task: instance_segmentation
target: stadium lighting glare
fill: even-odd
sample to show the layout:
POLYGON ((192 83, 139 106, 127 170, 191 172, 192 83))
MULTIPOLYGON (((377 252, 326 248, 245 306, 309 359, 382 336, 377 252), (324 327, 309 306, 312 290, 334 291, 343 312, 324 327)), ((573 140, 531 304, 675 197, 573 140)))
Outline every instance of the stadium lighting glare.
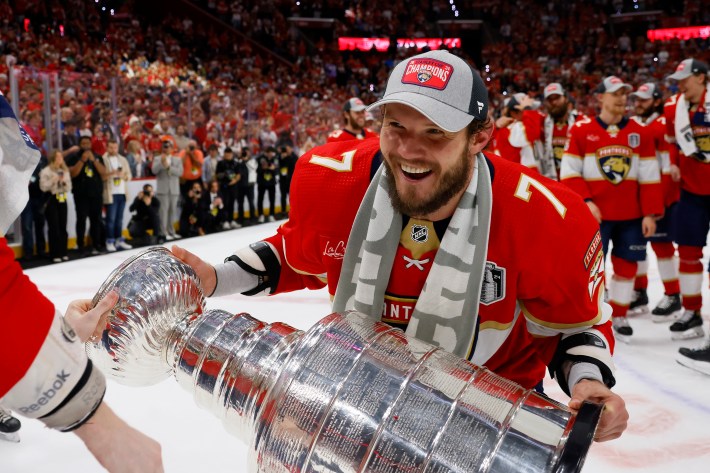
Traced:
POLYGON ((656 29, 647 31, 647 38, 651 41, 688 40, 688 39, 697 38, 705 39, 710 38, 710 25, 705 25, 703 26, 696 26, 676 28, 656 29))
POLYGON ((455 11, 455 17, 458 17, 459 16, 459 12, 457 11, 455 11))

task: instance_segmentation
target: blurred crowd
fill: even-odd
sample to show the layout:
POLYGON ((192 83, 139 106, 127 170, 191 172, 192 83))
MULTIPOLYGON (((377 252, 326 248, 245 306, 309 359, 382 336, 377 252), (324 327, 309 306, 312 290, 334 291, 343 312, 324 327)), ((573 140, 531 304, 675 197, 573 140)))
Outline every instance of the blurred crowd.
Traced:
MULTIPOLYGON (((342 105, 352 96, 371 104, 381 92, 392 67, 415 51, 393 48, 385 52, 338 51, 337 42, 321 36, 310 38, 287 20, 291 17, 333 18, 332 36, 440 37, 452 34, 438 20, 482 19, 480 72, 488 87, 494 108, 502 110, 504 100, 519 91, 542 101, 545 85, 560 82, 577 110, 593 117, 598 111, 592 90, 603 77, 613 74, 630 83, 660 82, 667 94, 675 93, 675 84, 663 81, 683 57, 707 57, 708 39, 650 43, 639 29, 614 21, 614 14, 635 12, 634 7, 664 12, 646 27, 683 26, 668 22, 708 23, 710 12, 698 2, 596 0, 589 2, 565 2, 560 0, 512 2, 430 0, 417 9, 401 0, 383 6, 367 0, 326 0, 311 2, 236 0, 196 0, 191 3, 214 17, 219 26, 176 12, 163 12, 159 21, 151 20, 147 4, 128 0, 111 16, 81 0, 19 1, 0 0, 0 91, 11 94, 11 68, 16 78, 20 120, 47 155, 58 148, 69 165, 83 149, 79 142, 85 140, 95 157, 105 161, 110 143, 114 140, 131 173, 121 178, 160 177, 165 142, 171 142, 170 157, 181 160, 178 202, 160 200, 165 218, 179 220, 181 211, 190 198, 190 171, 199 168, 202 193, 207 194, 217 176, 215 164, 224 161, 230 150, 236 162, 244 160, 258 164, 271 154, 277 164, 284 154, 297 156, 322 143, 331 132, 342 127, 342 105), (199 154, 209 166, 192 161, 199 154)), ((264 217, 253 170, 247 178, 255 204, 252 208, 247 194, 241 195, 253 218, 264 217)), ((239 203, 229 197, 225 213, 236 216, 235 226, 245 221, 239 203)), ((196 230, 232 227, 232 218, 196 230)), ((163 224, 158 237, 172 238, 173 232, 163 224)), ((117 234, 112 245, 120 245, 117 234)))

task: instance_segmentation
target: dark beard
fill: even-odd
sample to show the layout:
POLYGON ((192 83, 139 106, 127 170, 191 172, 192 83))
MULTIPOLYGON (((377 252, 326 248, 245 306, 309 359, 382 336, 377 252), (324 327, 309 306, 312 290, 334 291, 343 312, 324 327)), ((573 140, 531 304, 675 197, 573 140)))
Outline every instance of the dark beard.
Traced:
POLYGON ((382 160, 387 170, 386 176, 389 184, 391 201, 393 208, 401 214, 416 217, 426 215, 437 211, 447 203, 467 186, 470 175, 471 176, 474 156, 467 156, 467 151, 464 151, 457 165, 443 175, 435 190, 434 195, 424 202, 413 202, 405 196, 400 195, 397 189, 394 174, 387 160, 382 160))

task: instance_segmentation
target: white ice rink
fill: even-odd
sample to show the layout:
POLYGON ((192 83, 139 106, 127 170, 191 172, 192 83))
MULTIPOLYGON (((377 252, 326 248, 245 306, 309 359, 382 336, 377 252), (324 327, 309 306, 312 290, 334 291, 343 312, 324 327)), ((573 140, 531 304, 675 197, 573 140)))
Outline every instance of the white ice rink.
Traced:
MULTIPOLYGON (((628 430, 616 441, 593 445, 583 472, 710 473, 710 377, 680 366, 674 360, 678 347, 699 345, 699 340, 682 343, 671 341, 667 324, 653 324, 648 315, 631 319, 635 334, 629 346, 618 342, 615 359, 618 370, 616 391, 625 398, 631 418, 628 430)), ((127 388, 110 380, 106 400, 124 419, 162 444, 165 471, 173 473, 246 473, 246 447, 237 439, 229 435, 211 414, 198 408, 189 393, 180 388, 173 378, 148 388, 127 388)), ((58 433, 45 428, 39 421, 23 419, 20 444, 0 442, 0 473, 35 472, 70 473, 103 471, 75 435, 58 433)), ((91 298, 107 275, 126 258, 141 250, 134 250, 42 267, 27 271, 30 277, 61 311, 75 298, 91 298)), ((266 322, 283 321, 304 330, 331 311, 326 291, 313 292, 302 291, 272 298, 252 298, 237 296, 208 300, 208 308, 220 308, 234 312, 247 312, 266 322)), ((178 242, 183 246, 211 262, 219 262, 234 250, 273 233, 277 224, 266 224, 178 242)), ((649 293, 652 308, 660 300, 663 290, 655 266, 655 259, 650 254, 649 293)), ((553 381, 546 380, 546 394, 566 403, 567 399, 553 381)), ((705 310, 710 311, 710 295, 706 279, 703 284, 705 310)))

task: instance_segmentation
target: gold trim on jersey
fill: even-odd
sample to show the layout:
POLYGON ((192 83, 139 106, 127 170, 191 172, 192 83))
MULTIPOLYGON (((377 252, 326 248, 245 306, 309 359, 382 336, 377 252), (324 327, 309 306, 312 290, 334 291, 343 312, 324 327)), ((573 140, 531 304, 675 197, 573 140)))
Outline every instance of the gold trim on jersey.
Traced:
POLYGON ((495 321, 487 321, 479 324, 479 329, 480 331, 489 329, 502 331, 510 329, 513 325, 512 321, 508 323, 503 323, 495 321))
POLYGON ((418 299, 418 297, 402 297, 392 296, 388 294, 385 294, 384 299, 387 300, 395 301, 400 302, 416 302, 418 299))
POLYGON ((282 239, 282 245, 284 257, 286 264, 295 272, 302 275, 316 277, 324 283, 327 284, 327 273, 316 274, 300 270, 295 267, 289 262, 286 247, 282 239))
MULTIPOLYGON (((603 316, 601 306, 599 304, 599 309, 595 317, 587 321, 570 324, 547 322, 549 321, 544 321, 534 316, 524 305, 523 301, 519 301, 520 306, 525 318, 538 325, 549 328, 556 329, 566 329, 583 327, 595 325, 601 321, 603 316)), ((603 285, 599 288, 602 295, 603 293, 603 285)))

